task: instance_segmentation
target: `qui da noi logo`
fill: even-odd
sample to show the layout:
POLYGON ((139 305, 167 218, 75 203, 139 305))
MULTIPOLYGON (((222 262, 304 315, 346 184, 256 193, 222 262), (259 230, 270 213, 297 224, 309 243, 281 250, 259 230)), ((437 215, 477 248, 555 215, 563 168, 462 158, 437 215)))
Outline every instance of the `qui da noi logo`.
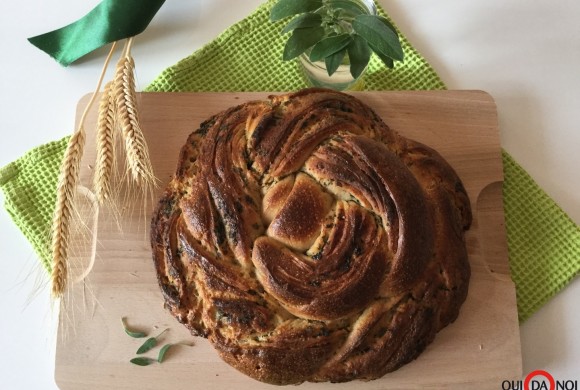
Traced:
POLYGON ((542 370, 536 370, 529 373, 524 380, 517 381, 511 380, 512 381, 504 380, 501 385, 501 390, 580 390, 577 380, 555 380, 553 376, 549 372, 542 370))

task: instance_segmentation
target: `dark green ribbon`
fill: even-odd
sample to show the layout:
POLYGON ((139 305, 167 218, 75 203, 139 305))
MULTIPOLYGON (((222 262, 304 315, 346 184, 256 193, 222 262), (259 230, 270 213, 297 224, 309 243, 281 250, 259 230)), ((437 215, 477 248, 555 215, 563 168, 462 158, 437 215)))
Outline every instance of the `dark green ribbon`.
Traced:
POLYGON ((71 24, 56 30, 27 39, 34 45, 47 53, 62 65, 67 66, 81 57, 106 44, 122 39, 134 36, 144 31, 165 0, 104 0, 82 18, 71 24))

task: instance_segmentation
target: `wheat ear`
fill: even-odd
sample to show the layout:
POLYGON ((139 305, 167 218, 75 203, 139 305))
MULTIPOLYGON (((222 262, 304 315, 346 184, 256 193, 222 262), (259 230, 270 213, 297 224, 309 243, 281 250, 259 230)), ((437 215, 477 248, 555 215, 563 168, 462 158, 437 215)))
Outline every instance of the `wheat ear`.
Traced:
POLYGON ((53 218, 52 233, 52 254, 53 258, 51 275, 52 297, 61 297, 66 287, 68 270, 67 265, 70 229, 74 206, 74 196, 79 178, 80 162, 83 152, 85 141, 85 132, 82 126, 70 137, 61 167, 61 172, 59 182, 57 189, 57 199, 53 218))
POLYGON ((115 126, 116 106, 113 91, 113 84, 110 82, 105 85, 103 94, 101 96, 98 115, 96 139, 96 159, 95 170, 93 178, 93 185, 96 198, 99 204, 110 203, 112 194, 111 184, 115 162, 115 126))
POLYGON ((75 205, 75 199, 76 188, 79 180, 80 164, 84 149, 85 139, 84 123, 89 110, 94 102, 103 80, 107 66, 117 43, 113 43, 104 65, 95 90, 80 119, 78 128, 69 140, 60 171, 60 176, 57 188, 57 197, 51 230, 51 249, 52 255, 51 288, 52 297, 56 299, 62 297, 67 286, 69 241, 72 218, 75 205))
POLYGON ((115 97, 117 105, 117 117, 123 138, 128 166, 131 176, 136 183, 144 188, 152 187, 155 183, 155 179, 146 141, 140 126, 136 101, 135 83, 134 76, 134 62, 130 53, 131 39, 129 39, 122 57, 118 62, 114 81, 115 89, 115 97))

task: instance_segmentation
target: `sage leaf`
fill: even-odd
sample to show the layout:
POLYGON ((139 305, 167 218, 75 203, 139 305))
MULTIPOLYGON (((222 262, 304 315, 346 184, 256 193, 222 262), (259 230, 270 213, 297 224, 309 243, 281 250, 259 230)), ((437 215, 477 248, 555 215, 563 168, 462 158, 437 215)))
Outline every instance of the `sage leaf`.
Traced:
POLYGON ((158 363, 162 363, 163 359, 164 360, 166 352, 175 344, 168 343, 161 348, 159 352, 158 357, 157 359, 158 363))
POLYGON ((364 39, 365 39, 374 52, 378 54, 379 56, 388 57, 394 60, 403 61, 404 57, 403 51, 397 34, 375 15, 359 15, 354 20, 352 24, 354 31, 364 39))
POLYGON ((147 336, 147 334, 142 332, 132 330, 127 326, 125 317, 122 317, 121 320, 124 329, 127 335, 134 338, 143 338, 147 336))
POLYGON ((158 336, 148 338, 139 348, 136 353, 138 354, 142 354, 147 352, 156 346, 161 335, 165 333, 168 329, 163 330, 158 336))
POLYGON ((342 62, 346 53, 346 49, 343 48, 343 49, 330 55, 325 58, 325 63, 328 75, 331 76, 334 74, 342 62))
POLYGON ((366 42, 363 38, 356 34, 354 34, 351 41, 347 47, 350 63, 350 72, 354 79, 359 77, 367 66, 371 56, 371 50, 366 42))
POLYGON ((271 21, 275 21, 280 20, 289 16, 295 15, 316 10, 322 6, 322 0, 278 0, 273 7, 271 11, 270 16, 271 21))
POLYGON ((328 37, 315 44, 310 53, 310 60, 314 62, 325 58, 333 54, 338 52, 347 47, 350 42, 352 38, 349 34, 342 34, 334 36, 328 37))
POLYGON ((282 29, 281 33, 284 34, 293 30, 299 28, 313 27, 320 26, 322 21, 322 18, 320 14, 310 13, 307 13, 300 15, 293 19, 282 29))
POLYGON ((394 68, 394 63, 391 57, 385 56, 378 51, 371 45, 369 45, 374 52, 389 69, 390 69, 394 68))
POLYGON ((347 14, 342 16, 347 16, 354 17, 363 14, 368 13, 368 11, 365 7, 350 0, 329 0, 327 4, 333 9, 338 9, 342 10, 347 14))
POLYGON ((156 361, 154 359, 146 357, 138 357, 131 359, 130 362, 136 365, 141 366, 147 366, 152 364, 156 361))
POLYGON ((289 60, 298 56, 321 40, 324 36, 324 28, 319 26, 320 27, 303 28, 295 29, 285 45, 283 56, 283 60, 289 60))
POLYGON ((174 346, 180 345, 189 346, 189 347, 193 346, 193 343, 183 342, 179 342, 181 343, 173 344, 169 343, 164 345, 160 350, 157 359, 158 363, 163 363, 161 362, 165 359, 165 355, 170 348, 174 346))
POLYGON ((390 29, 398 36, 398 34, 397 30, 393 24, 387 19, 383 17, 378 16, 378 19, 390 29))
POLYGON ((142 354, 147 352, 153 348, 157 345, 157 340, 155 337, 151 337, 146 340, 139 348, 136 353, 138 354, 142 354))

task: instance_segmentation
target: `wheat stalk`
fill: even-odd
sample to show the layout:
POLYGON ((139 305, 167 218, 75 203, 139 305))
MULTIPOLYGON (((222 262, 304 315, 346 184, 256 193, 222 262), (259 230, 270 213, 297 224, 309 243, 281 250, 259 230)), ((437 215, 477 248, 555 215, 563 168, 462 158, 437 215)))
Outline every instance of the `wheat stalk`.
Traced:
POLYGON ((102 206, 105 202, 110 203, 112 194, 111 188, 111 184, 115 162, 115 126, 116 104, 113 92, 113 84, 110 82, 105 85, 100 102, 97 122, 96 143, 96 161, 93 179, 94 192, 98 203, 102 206))
POLYGON ((52 296, 56 298, 62 296, 66 286, 68 270, 67 267, 70 227, 73 214, 74 204, 74 197, 79 178, 80 162, 83 152, 85 141, 85 134, 83 126, 70 137, 61 167, 61 172, 57 189, 57 199, 53 218, 52 233, 52 244, 51 246, 53 259, 51 276, 52 296))
MULTIPOLYGON (((117 66, 113 82, 107 84, 101 99, 97 124, 97 156, 95 173, 93 179, 95 194, 99 204, 107 203, 113 206, 111 181, 115 164, 114 138, 117 124, 120 128, 125 148, 127 168, 134 182, 144 191, 151 191, 156 181, 149 155, 147 144, 139 123, 136 100, 134 73, 134 61, 130 54, 132 37, 127 42, 117 66)), ((53 219, 51 248, 53 256, 51 279, 52 285, 52 297, 61 298, 67 286, 69 240, 73 213, 75 205, 74 198, 79 177, 80 161, 82 157, 85 140, 84 122, 90 108, 94 102, 99 91, 109 62, 117 42, 114 42, 108 55, 95 90, 80 119, 78 128, 69 141, 61 169, 61 175, 57 192, 57 202, 53 219)))
POLYGON ((113 43, 104 65, 95 90, 82 115, 77 129, 68 142, 63 161, 61 165, 59 181, 57 188, 57 197, 51 229, 51 249, 52 255, 51 288, 52 297, 56 299, 62 297, 67 287, 68 265, 68 258, 71 224, 75 206, 75 198, 76 188, 79 180, 80 164, 84 149, 85 139, 84 123, 90 108, 94 102, 103 80, 107 66, 117 43, 113 43))
POLYGON ((136 100, 134 73, 134 61, 130 54, 131 39, 129 39, 122 57, 118 62, 114 81, 115 89, 114 93, 117 105, 117 117, 123 138, 128 166, 130 172, 133 179, 136 183, 144 188, 149 188, 154 185, 155 179, 146 141, 139 122, 136 100))

